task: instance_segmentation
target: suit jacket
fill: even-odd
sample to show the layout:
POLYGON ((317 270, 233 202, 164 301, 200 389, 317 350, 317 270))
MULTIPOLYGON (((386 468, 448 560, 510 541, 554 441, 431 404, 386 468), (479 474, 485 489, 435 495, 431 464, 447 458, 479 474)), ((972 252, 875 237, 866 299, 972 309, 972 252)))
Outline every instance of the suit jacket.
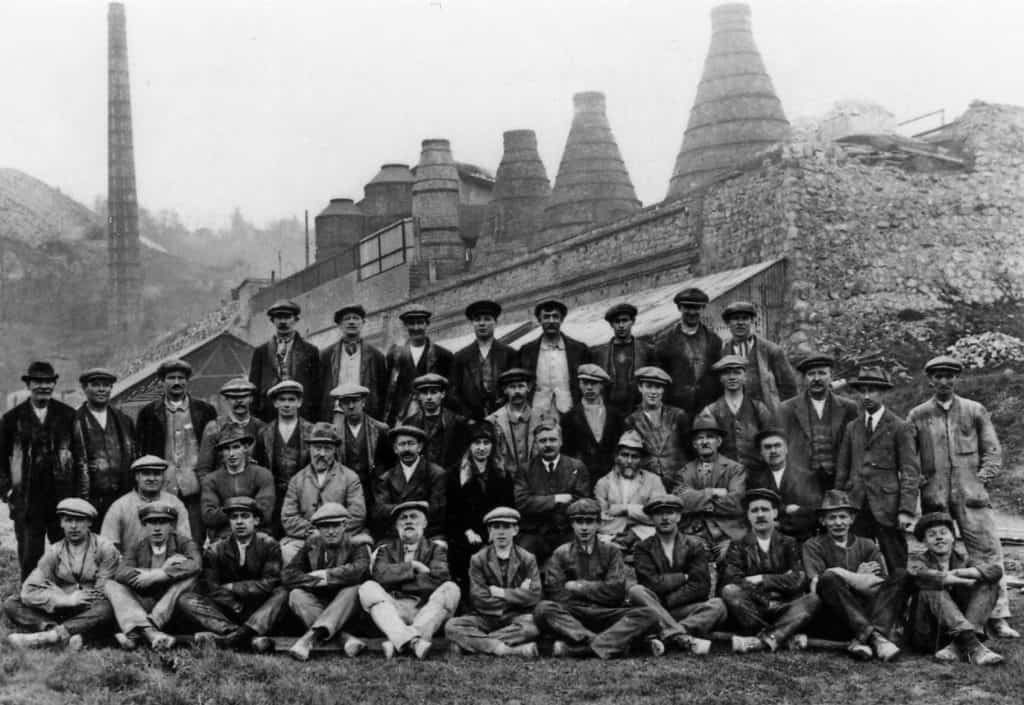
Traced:
MULTIPOLYGON (((427 433, 427 438, 423 452, 433 463, 447 470, 451 469, 458 465, 466 446, 466 438, 468 434, 467 422, 465 418, 447 409, 441 408, 441 430, 436 427, 427 433)), ((420 410, 403 420, 403 424, 427 430, 424 413, 420 410)))
POLYGON ((754 469, 748 469, 747 482, 748 489, 761 488, 770 489, 778 493, 781 499, 778 522, 780 531, 799 540, 807 538, 815 534, 819 527, 817 510, 821 505, 823 493, 818 476, 807 468, 795 465, 789 458, 783 473, 781 487, 777 484, 771 471, 765 466, 754 469), (786 512, 787 505, 796 505, 799 509, 794 513, 790 514, 786 512))
MULTIPOLYGON (((167 450, 167 412, 163 396, 147 404, 139 410, 139 414, 135 421, 135 440, 139 447, 139 455, 155 455, 162 458, 167 450)), ((192 431, 196 437, 196 446, 203 437, 203 428, 217 417, 217 410, 202 400, 189 396, 188 401, 188 412, 192 420, 192 431)))
POLYGON ((638 582, 653 591, 668 610, 708 599, 711 583, 707 551, 703 539, 677 532, 673 548, 671 566, 662 548, 660 537, 656 534, 640 542, 634 549, 634 564, 638 582))
POLYGON ((526 471, 517 473, 514 484, 514 495, 516 507, 521 513, 520 528, 523 533, 561 534, 570 530, 570 523, 566 514, 567 504, 556 505, 554 494, 571 493, 573 500, 591 496, 591 485, 587 470, 580 461, 562 454, 559 458, 553 472, 548 473, 543 460, 538 456, 531 461, 526 471))
POLYGON ((238 546, 232 535, 213 543, 206 551, 203 562, 203 586, 207 594, 221 603, 236 604, 240 613, 242 604, 263 603, 281 583, 282 558, 279 543, 267 534, 257 531, 246 550, 244 563, 240 564, 238 546))
POLYGON ((488 394, 482 387, 482 368, 485 363, 481 358, 476 340, 454 354, 451 378, 449 382, 449 395, 455 408, 465 417, 475 420, 481 420, 496 410, 505 400, 498 382, 499 375, 508 370, 519 366, 519 353, 513 348, 497 340, 493 340, 486 363, 490 366, 494 389, 488 394))
MULTIPOLYGON (((617 382, 626 384, 630 390, 628 398, 621 399, 609 398, 608 402, 610 406, 616 409, 620 415, 625 416, 632 412, 641 401, 640 394, 631 374, 629 379, 623 380, 616 380, 616 369, 613 358, 613 354, 615 347, 613 339, 608 342, 591 348, 591 360, 607 372, 612 379, 609 389, 615 389, 617 382)), ((633 357, 633 372, 642 367, 658 364, 654 346, 634 335, 632 343, 633 357)))
POLYGON ((594 537, 592 550, 588 555, 576 539, 561 545, 555 550, 545 567, 544 591, 546 598, 562 604, 569 604, 581 606, 621 607, 626 597, 626 570, 621 550, 612 543, 605 543, 594 537), (578 581, 579 588, 571 593, 565 586, 568 581, 578 581))
POLYGON ((643 410, 638 409, 625 419, 625 428, 637 431, 642 437, 647 457, 644 462, 645 468, 661 477, 667 491, 671 493, 678 483, 679 474, 688 457, 688 438, 691 421, 684 410, 664 404, 659 424, 655 425, 643 410))
POLYGON ((587 468, 592 484, 612 470, 618 441, 623 431, 625 420, 618 410, 607 404, 601 440, 595 438, 588 422, 581 402, 573 407, 569 412, 562 416, 562 424, 564 443, 563 450, 567 455, 579 459, 587 468))
POLYGON ((371 577, 393 596, 400 598, 414 598, 421 606, 441 584, 450 580, 446 546, 441 542, 421 539, 415 550, 414 559, 427 565, 430 569, 429 573, 418 575, 410 562, 404 562, 404 549, 400 539, 393 538, 378 545, 375 551, 371 577))
POLYGON ((502 570, 495 548, 489 544, 470 558, 469 571, 470 590, 469 594, 471 610, 478 615, 500 618, 523 614, 530 614, 542 596, 541 576, 536 559, 533 554, 518 546, 513 545, 506 570, 502 570), (489 590, 490 585, 505 589, 505 595, 502 599, 492 596, 489 590), (531 581, 528 587, 520 587, 527 580, 531 581))
POLYGON ((373 515, 374 521, 373 531, 377 536, 394 533, 394 526, 391 516, 392 509, 398 504, 408 501, 427 501, 429 505, 426 534, 429 538, 443 534, 446 511, 446 474, 444 469, 429 462, 425 456, 421 455, 408 481, 406 481, 400 462, 375 478, 373 515))
POLYGON ((857 418, 848 425, 841 446, 837 466, 836 487, 848 492, 851 502, 860 508, 866 503, 878 523, 887 527, 896 527, 898 512, 916 514, 920 484, 920 466, 911 426, 886 408, 874 432, 868 437, 864 412, 858 412, 857 418))
MULTIPOLYGON (((580 402, 581 392, 578 381, 577 370, 581 364, 592 362, 592 356, 587 345, 562 333, 569 374, 569 390, 571 394, 574 406, 580 402)), ((537 367, 541 342, 541 337, 523 345, 519 350, 520 362, 523 368, 535 374, 537 367)))
MULTIPOLYGON (((818 474, 823 490, 831 489, 834 483, 834 476, 825 476, 820 473, 818 468, 811 468, 812 440, 812 409, 809 395, 805 392, 781 403, 777 414, 780 425, 785 434, 788 447, 788 460, 797 467, 809 468, 818 474)), ((833 457, 837 457, 847 425, 857 417, 859 407, 855 401, 827 391, 826 411, 831 436, 833 457)))
MULTIPOLYGON (((165 560, 177 555, 185 557, 186 561, 163 568, 170 579, 170 583, 161 583, 146 589, 143 594, 161 594, 174 583, 199 575, 202 568, 202 552, 193 540, 181 537, 172 532, 168 537, 165 556, 165 560)), ((122 559, 114 578, 127 586, 132 577, 141 569, 150 569, 153 557, 152 547, 148 539, 143 539, 122 555, 122 559)))
POLYGON ((762 553, 753 532, 730 544, 724 560, 720 584, 742 584, 744 578, 759 574, 764 576, 763 582, 754 587, 755 594, 765 600, 792 600, 804 592, 805 576, 797 541, 791 537, 776 531, 772 533, 768 553, 762 553))
POLYGON ((363 528, 364 522, 367 518, 364 492, 359 478, 355 472, 336 461, 333 466, 327 470, 327 477, 322 487, 317 485, 315 472, 309 464, 293 476, 289 481, 282 506, 281 515, 281 523, 286 535, 295 538, 304 539, 315 530, 310 520, 317 509, 327 502, 337 502, 346 507, 351 515, 347 527, 350 532, 356 532, 363 528))
POLYGON ((693 362, 686 357, 686 348, 683 343, 684 337, 680 324, 676 324, 655 348, 656 364, 666 371, 672 378, 672 382, 666 391, 665 402, 685 410, 691 417, 722 394, 722 389, 717 375, 711 372, 711 366, 722 357, 722 338, 701 323, 695 335, 703 337, 705 354, 702 363, 702 372, 699 378, 695 375, 693 362))
MULTIPOLYGON (((319 351, 316 346, 306 341, 296 332, 289 355, 288 364, 288 378, 303 384, 303 394, 300 415, 308 420, 316 420, 317 407, 321 398, 319 381, 320 369, 319 351)), ((253 350, 249 371, 249 379, 257 388, 253 402, 252 413, 265 422, 272 420, 276 414, 273 405, 266 396, 267 390, 282 380, 278 373, 276 357, 277 345, 275 336, 268 341, 253 350)))
MULTIPOLYGON (((360 384, 370 390, 365 403, 365 414, 382 421, 384 397, 387 391, 387 363, 384 355, 377 347, 360 340, 361 349, 360 358, 360 384)), ((334 401, 329 394, 339 383, 338 376, 343 343, 340 339, 338 342, 322 351, 320 355, 319 379, 321 384, 321 397, 319 401, 318 421, 332 421, 334 412, 334 401)))
MULTIPOLYGON (((777 409, 780 402, 794 397, 798 390, 796 375, 781 347, 759 336, 752 336, 756 341, 748 357, 749 367, 755 369, 760 382, 759 389, 748 389, 751 396, 761 401, 774 413, 777 409)), ((735 342, 731 339, 723 345, 722 355, 737 354, 735 342)))
MULTIPOLYGON (((199 456, 195 471, 200 482, 204 476, 212 472, 222 465, 221 461, 215 449, 218 436, 225 426, 230 423, 234 423, 229 415, 223 415, 216 418, 204 428, 200 443, 199 456)), ((244 429, 256 439, 260 431, 264 426, 264 422, 251 413, 244 429)))
POLYGON ((631 487, 632 491, 627 494, 618 473, 612 472, 603 476, 594 486, 594 495, 602 509, 602 520, 599 530, 600 534, 614 537, 631 529, 635 529, 634 533, 643 536, 647 532, 653 531, 651 518, 643 511, 643 507, 656 496, 666 494, 661 478, 641 468, 634 479, 636 484, 631 487), (625 505, 627 514, 611 516, 610 509, 616 505, 625 505))
POLYGON ((742 501, 747 485, 747 473, 742 465, 719 454, 714 459, 710 476, 705 480, 699 471, 697 461, 690 461, 684 467, 674 492, 683 502, 683 513, 687 520, 686 530, 690 533, 707 534, 709 539, 721 539, 723 535, 730 540, 738 540, 746 534, 747 529, 742 501), (724 488, 729 493, 721 497, 712 495, 711 489, 724 488))
POLYGON ((384 421, 389 425, 394 425, 397 420, 404 418, 414 411, 410 406, 413 400, 414 392, 412 385, 415 378, 428 373, 434 373, 450 378, 454 359, 452 353, 442 346, 435 344, 428 338, 425 348, 418 363, 414 363, 408 343, 390 346, 386 357, 387 368, 387 382, 384 412, 384 421))
POLYGON ((513 476, 526 469, 538 452, 534 440, 534 428, 543 420, 549 420, 553 417, 530 410, 530 417, 526 424, 527 428, 525 432, 528 443, 526 457, 517 457, 514 444, 514 437, 511 424, 509 408, 506 404, 485 419, 493 424, 496 430, 495 456, 500 466, 508 473, 513 476))
MULTIPOLYGON (((115 498, 133 489, 134 481, 131 465, 138 456, 135 440, 135 429, 132 420, 124 413, 113 407, 107 407, 107 424, 113 424, 120 446, 120 468, 101 469, 117 479, 118 490, 111 495, 115 498)), ((72 449, 79 472, 84 476, 88 489, 84 496, 95 503, 97 498, 96 477, 101 468, 91 467, 88 456, 88 413, 87 405, 83 404, 75 413, 73 428, 72 449)), ((101 517, 105 512, 105 508, 96 507, 100 510, 101 517)))
POLYGON ((310 537, 282 571, 282 584, 289 589, 301 588, 320 593, 335 594, 345 587, 358 585, 369 578, 370 553, 367 545, 353 545, 350 540, 350 534, 346 532, 342 537, 342 543, 331 552, 322 537, 317 535, 310 537), (319 579, 309 574, 318 570, 326 570, 327 585, 320 584, 319 579))
MULTIPOLYGON (((257 431, 252 454, 253 461, 257 464, 270 470, 274 478, 275 492, 279 504, 285 493, 292 475, 287 475, 274 464, 278 434, 278 420, 275 419, 265 425, 257 431)), ((298 434, 298 458, 296 471, 309 465, 309 449, 304 439, 312 428, 313 423, 299 417, 297 426, 293 433, 298 434)))
POLYGON ((726 433, 718 453, 737 461, 749 470, 760 466, 762 462, 759 450, 753 440, 760 431, 776 426, 775 417, 768 406, 746 393, 735 416, 722 396, 701 411, 701 416, 711 416, 726 433))

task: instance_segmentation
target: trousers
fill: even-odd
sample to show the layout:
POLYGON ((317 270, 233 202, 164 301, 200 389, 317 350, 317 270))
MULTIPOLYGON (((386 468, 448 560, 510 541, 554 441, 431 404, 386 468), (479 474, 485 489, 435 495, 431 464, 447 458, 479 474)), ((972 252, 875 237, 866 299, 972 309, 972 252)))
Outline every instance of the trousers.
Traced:
POLYGON ((259 598, 245 602, 233 604, 194 592, 188 592, 179 598, 178 609, 203 629, 222 636, 234 631, 243 625, 257 635, 265 635, 272 629, 288 599, 288 591, 282 587, 277 587, 270 596, 264 599, 259 598))
POLYGON ((86 606, 70 608, 58 608, 51 613, 25 604, 18 596, 10 596, 3 604, 4 612, 12 624, 31 632, 43 631, 61 626, 71 635, 80 634, 84 635, 107 629, 114 622, 114 614, 110 602, 105 598, 101 598, 86 606))
POLYGON ((422 638, 429 641, 446 620, 452 616, 457 608, 462 593, 454 582, 446 581, 433 591, 421 608, 417 599, 412 598, 394 597, 375 581, 370 580, 358 587, 359 601, 376 626, 398 650, 415 638, 422 638))
MULTIPOLYGON (((951 502, 948 511, 958 526, 963 543, 969 557, 979 562, 997 562, 1003 566, 1003 555, 995 524, 994 516, 991 507, 970 507, 962 502, 951 502)), ((1007 618, 1011 616, 1005 576, 1000 583, 1000 587, 991 618, 1007 618)))
POLYGON ((969 589, 960 589, 955 593, 948 590, 920 590, 912 610, 913 628, 909 630, 911 643, 917 650, 934 651, 961 633, 974 631, 982 641, 986 638, 984 626, 998 598, 999 585, 994 583, 980 583, 969 589))
POLYGON ((735 619, 742 631, 770 637, 780 643, 785 642, 809 622, 820 605, 820 598, 813 594, 802 595, 789 601, 763 601, 757 592, 743 585, 730 584, 723 587, 721 595, 730 615, 735 619))
POLYGON ((541 630, 548 631, 574 644, 588 644, 593 652, 603 659, 626 655, 632 642, 656 630, 659 622, 658 616, 654 610, 646 607, 608 607, 575 603, 565 604, 549 600, 542 600, 534 610, 534 619, 541 630))
POLYGON ((826 571, 819 577, 816 592, 826 610, 836 618, 843 621, 857 639, 865 642, 874 631, 888 638, 903 606, 903 581, 898 578, 888 578, 867 593, 857 591, 836 572, 826 571))
POLYGON ((359 606, 358 595, 359 586, 349 586, 343 588, 329 599, 322 593, 300 588, 292 589, 288 596, 289 607, 308 629, 323 630, 327 633, 325 640, 333 638, 352 615, 359 606))
POLYGON ((59 524, 56 520, 47 522, 31 521, 25 521, 24 511, 11 504, 10 511, 13 520, 18 560, 21 571, 21 580, 24 581, 36 566, 45 552, 47 545, 47 540, 56 541, 62 537, 62 531, 59 524))
POLYGON ((104 586, 104 592, 111 605, 120 630, 125 633, 141 628, 150 626, 161 629, 171 620, 181 596, 193 588, 197 578, 194 577, 171 584, 163 593, 157 596, 142 596, 135 592, 132 588, 114 580, 107 581, 104 586))
POLYGON ((531 613, 512 613, 499 616, 482 615, 478 614, 466 615, 451 618, 446 624, 445 633, 448 640, 456 644, 465 651, 471 653, 497 654, 502 646, 511 647, 534 641, 538 638, 540 632, 531 613))
POLYGON ((707 635, 727 617, 727 610, 724 602, 718 598, 688 604, 669 609, 664 606, 656 594, 646 586, 634 585, 628 590, 627 599, 630 604, 651 609, 657 614, 661 639, 667 639, 686 634, 701 636, 707 635))

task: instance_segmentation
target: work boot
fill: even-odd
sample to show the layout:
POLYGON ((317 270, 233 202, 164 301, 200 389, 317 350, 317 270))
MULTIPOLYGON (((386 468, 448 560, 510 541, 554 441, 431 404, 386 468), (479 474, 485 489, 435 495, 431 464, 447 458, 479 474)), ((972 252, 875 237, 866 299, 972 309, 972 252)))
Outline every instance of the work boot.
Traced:
POLYGON ((193 634, 193 645, 202 649, 215 648, 218 644, 218 639, 217 635, 209 631, 201 631, 193 634))
POLYGON ((276 644, 272 638, 265 636, 254 636, 250 642, 250 647, 253 652, 260 654, 270 653, 275 650, 276 644))
POLYGON ((663 642, 657 638, 652 638, 648 640, 648 647, 652 656, 656 658, 663 656, 666 652, 666 648, 663 642))
POLYGON ((846 650, 854 659, 861 661, 866 661, 871 660, 874 654, 870 646, 869 646, 859 639, 853 639, 848 645, 846 650))
POLYGON ((579 645, 566 642, 561 640, 558 640, 553 643, 552 651, 552 655, 557 658, 572 657, 577 657, 589 655, 592 651, 588 644, 579 645))
POLYGON ((870 642, 875 655, 880 661, 887 662, 891 662, 899 656, 900 650, 897 645, 877 632, 871 635, 870 642))
POLYGON ((382 650, 385 660, 389 660, 393 659, 397 651, 395 645, 389 640, 384 640, 381 645, 382 650))
POLYGON ((741 654, 762 651, 769 649, 767 645, 760 637, 746 636, 733 636, 731 644, 733 653, 741 654))
POLYGON ((174 637, 163 632, 153 627, 145 627, 141 630, 144 637, 154 651, 165 651, 171 649, 175 645, 175 641, 174 637))
POLYGON ((539 651, 536 642, 531 642, 529 643, 520 645, 515 647, 511 647, 511 653, 514 655, 529 659, 537 659, 539 656, 539 651))
POLYGON ((120 648, 127 651, 131 651, 137 649, 140 645, 141 637, 137 631, 134 630, 128 633, 120 632, 115 633, 114 637, 120 648))
POLYGON ((430 641, 423 638, 414 638, 411 645, 413 653, 418 660, 424 660, 428 655, 432 645, 430 641))
POLYGON ((78 634, 70 636, 65 645, 65 651, 76 652, 83 650, 84 642, 82 635, 78 634))
POLYGON ((1021 638, 1020 632, 1014 629, 1010 626, 1005 618, 992 618, 987 621, 986 629, 989 635, 996 638, 1013 639, 1021 638))
POLYGON ((934 654, 934 660, 945 663, 952 663, 962 661, 962 654, 960 649, 954 642, 950 642, 947 646, 941 649, 934 654))
POLYGON ((806 650, 808 645, 808 638, 806 634, 794 634, 786 643, 787 650, 800 651, 806 650))
POLYGON ((989 649, 983 644, 979 642, 977 645, 968 652, 968 661, 973 664, 980 665, 996 665, 1002 663, 1004 659, 1001 655, 989 649))
POLYGON ((314 631, 310 630, 301 636, 288 651, 289 655, 296 660, 301 661, 308 661, 310 652, 316 641, 316 635, 314 631))
POLYGON ((62 636, 57 629, 51 629, 33 633, 13 633, 8 635, 7 640, 10 645, 16 648, 25 649, 41 648, 47 646, 61 644, 63 640, 62 636))
POLYGON ((343 645, 343 651, 345 655, 351 658, 357 658, 367 646, 366 642, 358 638, 349 636, 351 637, 346 638, 343 645))

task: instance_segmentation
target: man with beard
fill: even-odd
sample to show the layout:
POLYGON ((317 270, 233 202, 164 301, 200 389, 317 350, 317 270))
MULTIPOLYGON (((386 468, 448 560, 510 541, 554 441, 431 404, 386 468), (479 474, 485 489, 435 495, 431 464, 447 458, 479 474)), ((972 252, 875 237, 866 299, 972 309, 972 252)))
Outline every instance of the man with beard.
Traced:
POLYGON ((128 416, 109 405, 112 388, 117 376, 106 368, 94 368, 83 372, 79 379, 87 401, 75 413, 72 449, 79 472, 87 478, 89 499, 98 511, 97 522, 101 524, 109 508, 117 498, 129 491, 132 485, 131 465, 137 456, 134 425, 128 416))
POLYGON ((722 355, 736 355, 744 360, 748 371, 747 390, 750 397, 762 403, 774 414, 780 403, 795 396, 797 392, 796 376, 781 347, 755 334, 753 328, 757 310, 751 302, 740 301, 731 303, 723 309, 722 317, 730 329, 731 339, 723 345, 722 355))
POLYGON ((4 611, 10 623, 29 633, 10 633, 7 638, 10 645, 19 648, 36 648, 58 644, 72 651, 81 650, 84 637, 105 632, 113 623, 114 613, 104 593, 105 582, 113 580, 121 558, 115 546, 102 537, 92 533, 90 528, 97 515, 96 510, 88 501, 78 498, 60 500, 56 510, 64 536, 43 556, 21 586, 20 595, 8 597, 4 603, 4 611))
POLYGON ((670 330, 655 349, 655 364, 665 370, 673 381, 666 393, 666 402, 682 409, 691 417, 720 396, 721 390, 717 376, 711 372, 711 367, 722 355, 722 339, 702 322, 702 315, 709 301, 707 294, 698 288, 688 288, 677 293, 673 299, 680 313, 680 322, 670 330))
POLYGON ((591 348, 591 357, 596 364, 601 366, 608 376, 607 387, 608 406, 616 411, 622 417, 629 416, 641 400, 634 381, 634 371, 640 368, 657 364, 653 348, 643 341, 633 336, 632 331, 638 312, 637 308, 629 303, 620 303, 609 308, 605 315, 605 319, 614 332, 610 342, 591 348))
POLYGON ((426 309, 413 308, 402 313, 399 317, 407 331, 407 342, 403 345, 392 345, 387 354, 387 387, 384 420, 390 427, 415 412, 415 405, 413 383, 416 378, 429 373, 438 374, 446 378, 451 374, 453 355, 447 349, 432 342, 426 334, 432 313, 426 309))
POLYGON ((499 383, 499 376, 507 370, 519 366, 519 352, 494 338, 496 322, 501 313, 501 306, 493 301, 482 300, 469 304, 464 313, 472 324, 475 340, 454 354, 451 382, 451 391, 454 404, 461 414, 472 420, 481 420, 495 411, 504 399, 499 383))
POLYGON ((320 380, 323 390, 323 397, 320 401, 319 421, 331 421, 335 413, 335 398, 330 392, 339 385, 358 385, 367 389, 364 405, 366 414, 377 420, 381 420, 383 416, 383 401, 387 391, 387 364, 385 356, 379 349, 363 340, 362 333, 367 313, 362 305, 345 305, 334 313, 334 321, 342 333, 339 341, 322 352, 320 359, 320 380))
POLYGON ((637 431, 643 440, 647 456, 643 467, 660 477, 668 492, 673 492, 678 483, 680 472, 686 461, 686 442, 691 421, 684 410, 663 403, 665 391, 672 381, 668 374, 657 367, 645 367, 637 370, 635 377, 642 399, 640 407, 625 419, 625 429, 637 431))
POLYGON ((313 424, 299 416, 304 391, 301 384, 293 380, 285 380, 270 388, 267 392, 276 412, 276 417, 260 429, 256 437, 252 455, 255 464, 267 468, 274 478, 275 504, 273 513, 268 523, 268 529, 277 537, 282 536, 280 518, 281 510, 290 478, 309 463, 309 451, 303 439, 308 436, 313 424))
POLYGON ((525 471, 517 473, 514 477, 514 494, 516 507, 522 516, 519 544, 535 556, 542 565, 556 548, 572 538, 572 528, 565 508, 575 500, 589 496, 591 486, 587 470, 580 462, 561 453, 562 442, 560 426, 552 421, 544 421, 535 427, 534 432, 538 452, 525 471))
MULTIPOLYGON (((335 502, 327 502, 316 511, 310 520, 318 532, 309 538, 283 571, 282 582, 289 591, 289 607, 308 629, 294 644, 288 653, 299 662, 308 660, 311 649, 332 639, 358 609, 358 587, 368 576, 370 557, 367 538, 364 534, 354 541, 345 528, 351 514, 345 507, 335 502)), ((344 633, 343 651, 350 657, 356 657, 365 647, 366 642, 344 633)))
POLYGON ((339 434, 338 457, 342 465, 353 470, 359 478, 363 489, 367 516, 372 515, 373 482, 378 474, 378 468, 389 468, 394 462, 393 452, 387 438, 388 426, 366 413, 365 409, 370 390, 363 386, 344 383, 331 390, 331 397, 336 400, 333 423, 339 434))
POLYGON ((534 432, 538 424, 546 420, 554 420, 551 416, 534 412, 530 403, 533 375, 525 369, 513 368, 499 375, 499 384, 508 402, 485 419, 495 427, 498 462, 505 472, 514 477, 527 469, 538 452, 534 440, 534 432))
POLYGON ((604 393, 610 383, 609 375, 599 365, 587 363, 579 367, 577 374, 581 391, 581 401, 562 417, 562 423, 566 454, 580 460, 588 470, 592 482, 596 482, 609 472, 614 462, 617 441, 623 430, 624 417, 615 407, 606 404, 604 393))
POLYGON ((535 641, 540 634, 533 618, 533 609, 541 598, 542 588, 538 565, 534 556, 514 543, 518 530, 519 512, 510 507, 499 506, 492 509, 483 518, 490 544, 472 556, 469 573, 469 593, 470 613, 449 620, 444 631, 454 653, 483 653, 498 656, 518 656, 535 659, 539 653, 535 641))
POLYGON ((217 417, 205 427, 200 444, 199 458, 195 469, 200 482, 203 477, 216 469, 219 461, 215 448, 220 433, 227 424, 243 426, 248 434, 255 438, 264 424, 251 413, 255 386, 243 377, 236 377, 225 383, 220 390, 221 395, 229 406, 228 413, 217 417))
POLYGON ((374 493, 375 533, 379 536, 387 534, 394 525, 388 526, 394 508, 406 502, 421 501, 426 503, 425 512, 428 520, 424 531, 429 538, 435 538, 443 535, 446 512, 446 479, 444 469, 430 461, 423 453, 426 435, 419 427, 400 425, 387 432, 398 463, 375 478, 374 493))
POLYGON ((747 488, 767 488, 777 493, 781 500, 779 530, 801 543, 817 533, 819 527, 816 513, 823 496, 817 476, 804 467, 795 466, 789 459, 787 444, 780 429, 767 428, 756 435, 754 440, 761 452, 762 465, 755 470, 747 470, 747 488))
POLYGON ((282 556, 287 564, 298 553, 305 541, 318 533, 311 520, 317 509, 327 502, 335 502, 345 507, 350 515, 345 524, 353 534, 362 530, 367 518, 364 492, 358 475, 338 461, 336 452, 341 440, 336 428, 332 424, 321 422, 313 425, 304 441, 309 449, 310 463, 290 479, 282 507, 282 523, 285 536, 281 543, 282 556))
MULTIPOLYGON (((235 497, 253 497, 263 517, 272 517, 276 503, 274 478, 268 469, 253 462, 248 456, 254 439, 241 426, 224 426, 214 450, 223 458, 219 469, 205 476, 202 481, 202 504, 204 525, 212 540, 226 537, 230 532, 228 517, 223 510, 224 502, 235 497)), ((272 533, 275 527, 268 527, 272 533)))
POLYGON ((567 307, 561 301, 549 300, 535 305, 534 314, 541 327, 542 332, 539 338, 523 345, 519 351, 522 367, 531 372, 535 381, 533 402, 534 412, 566 414, 578 402, 580 394, 577 373, 579 365, 592 362, 589 348, 583 343, 561 333, 562 324, 567 314, 567 307))
POLYGON ((602 509, 602 520, 598 534, 602 541, 615 543, 624 553, 631 555, 634 547, 638 542, 651 536, 654 532, 650 517, 643 509, 653 497, 666 494, 661 479, 655 475, 641 468, 644 452, 643 440, 636 431, 624 432, 618 442, 614 467, 612 472, 602 477, 595 486, 594 495, 602 509))
POLYGON ((420 661, 428 655, 433 635, 456 612, 461 596, 458 586, 450 580, 445 544, 440 541, 430 541, 424 536, 430 508, 425 501, 406 501, 391 506, 397 537, 389 539, 378 545, 372 567, 372 579, 363 583, 358 590, 361 605, 386 638, 382 646, 386 660, 409 649, 420 661))
POLYGON ((164 490, 167 461, 154 455, 146 455, 136 460, 131 467, 133 473, 135 489, 118 498, 111 506, 101 526, 100 534, 115 545, 119 550, 127 552, 147 538, 147 532, 139 517, 139 513, 142 507, 152 503, 156 503, 174 508, 176 515, 176 524, 175 531, 180 540, 193 539, 185 506, 177 496, 164 490))
POLYGON ((820 354, 812 354, 803 359, 798 366, 798 371, 804 376, 806 391, 781 403, 778 412, 780 427, 785 434, 791 465, 806 468, 814 474, 823 491, 832 488, 835 478, 837 457, 846 426, 857 417, 857 404, 854 400, 832 393, 832 373, 834 362, 831 357, 820 354))
POLYGON ((751 530, 743 539, 730 543, 723 565, 721 596, 730 614, 743 632, 757 636, 733 636, 732 652, 743 653, 765 650, 773 652, 784 645, 791 649, 806 648, 806 635, 798 633, 812 618, 821 602, 817 595, 804 593, 805 576, 796 540, 774 530, 781 499, 771 489, 748 489, 744 496, 744 505, 751 530))
POLYGON ((877 540, 890 575, 900 576, 907 567, 908 547, 904 532, 913 525, 919 498, 920 476, 920 463, 914 441, 914 428, 884 406, 885 392, 893 386, 884 370, 878 367, 863 367, 850 385, 860 398, 861 411, 856 419, 848 424, 839 453, 835 487, 848 493, 850 498, 859 509, 853 528, 854 534, 877 540))
POLYGON ((0 417, 0 500, 8 503, 13 524, 22 581, 30 574, 45 551, 47 539, 55 543, 61 536, 60 523, 56 511, 57 503, 69 497, 86 495, 88 491, 87 478, 73 458, 72 441, 75 413, 72 408, 51 398, 58 376, 49 362, 32 362, 22 380, 29 390, 29 398, 0 417))
POLYGON ((306 393, 299 414, 308 420, 314 420, 316 416, 316 404, 319 397, 319 385, 320 361, 317 347, 303 340, 296 330, 301 310, 293 301, 279 300, 268 309, 267 314, 275 330, 274 336, 266 343, 254 349, 249 368, 249 380, 254 387, 253 415, 267 423, 274 418, 274 408, 268 403, 267 390, 283 380, 295 380, 301 384, 306 393))
POLYGON ((196 469, 198 462, 200 444, 205 427, 217 417, 216 410, 209 404, 188 394, 188 384, 193 372, 190 364, 184 360, 174 359, 161 363, 156 373, 163 389, 162 396, 141 408, 137 417, 136 432, 139 454, 161 457, 168 461, 168 470, 165 476, 165 490, 181 499, 187 510, 191 533, 197 540, 204 535, 200 498, 200 484, 196 469))
POLYGON ((426 374, 415 379, 413 383, 417 402, 417 411, 403 420, 403 425, 418 427, 425 432, 425 454, 429 462, 446 469, 452 468, 458 463, 465 448, 466 419, 443 406, 446 400, 448 381, 445 377, 435 374, 426 374))
POLYGON ((740 463, 749 471, 757 468, 761 462, 760 454, 754 439, 758 433, 775 425, 773 415, 767 406, 746 393, 747 381, 747 360, 735 355, 725 355, 712 366, 712 371, 719 376, 723 389, 723 395, 702 410, 700 415, 713 417, 724 433, 722 445, 719 452, 725 456, 740 463))
MULTIPOLYGON (((1002 449, 987 410, 979 403, 959 396, 954 392, 964 365, 950 356, 940 356, 927 361, 925 370, 934 393, 933 398, 909 411, 907 422, 914 427, 924 484, 921 491, 922 512, 943 511, 949 513, 959 527, 968 555, 980 562, 994 561, 1003 566, 1002 551, 986 486, 1002 469, 1002 449)), ((1005 584, 1001 582, 999 599, 988 622, 988 629, 994 636, 1002 638, 1019 638, 1020 634, 1006 623, 1010 613, 1005 584)))

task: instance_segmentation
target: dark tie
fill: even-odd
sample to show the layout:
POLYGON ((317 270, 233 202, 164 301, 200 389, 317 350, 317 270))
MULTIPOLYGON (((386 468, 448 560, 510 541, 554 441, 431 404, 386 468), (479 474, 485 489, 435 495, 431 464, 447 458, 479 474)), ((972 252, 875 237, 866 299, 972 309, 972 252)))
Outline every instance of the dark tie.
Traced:
POLYGON ((872 416, 868 415, 866 425, 867 429, 867 433, 869 436, 873 434, 874 428, 872 416))

